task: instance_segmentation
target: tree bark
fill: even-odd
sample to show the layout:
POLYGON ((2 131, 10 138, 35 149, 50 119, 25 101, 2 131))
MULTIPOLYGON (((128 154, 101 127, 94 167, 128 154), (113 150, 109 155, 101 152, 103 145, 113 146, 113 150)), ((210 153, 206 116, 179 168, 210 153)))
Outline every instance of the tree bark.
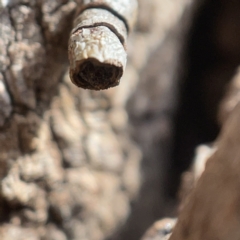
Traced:
MULTIPOLYGON (((163 208, 162 197, 162 175, 166 167, 163 163, 168 156, 163 147, 160 163, 157 156, 159 150, 158 141, 165 146, 172 140, 172 133, 164 130, 171 128, 172 115, 175 110, 172 104, 176 99, 174 87, 176 80, 174 72, 176 68, 182 42, 175 41, 183 36, 178 26, 190 2, 186 0, 171 1, 167 6, 165 0, 139 1, 139 14, 135 33, 130 35, 128 46, 128 63, 121 84, 117 88, 99 92, 78 89, 70 81, 68 75, 68 59, 67 55, 68 41, 75 17, 80 5, 89 1, 51 0, 10 0, 1 2, 0 27, 1 34, 0 43, 0 122, 1 202, 1 217, 0 238, 4 240, 39 239, 50 240, 79 239, 97 240, 104 239, 122 225, 130 213, 130 204, 139 191, 141 170, 140 171, 141 153, 131 139, 128 127, 128 114, 126 110, 126 103, 141 79, 145 79, 138 89, 145 89, 142 99, 148 100, 146 105, 133 104, 129 108, 133 116, 142 111, 144 115, 154 99, 153 111, 159 111, 150 132, 142 143, 144 156, 143 174, 144 180, 140 197, 144 196, 133 212, 133 216, 127 224, 126 231, 115 238, 132 239, 139 237, 145 229, 159 214, 152 214, 151 209, 158 211, 163 208), (156 57, 144 68, 151 54, 156 51, 164 59, 160 63, 161 72, 155 63, 156 57), (163 100, 162 96, 170 96, 159 109, 156 103, 163 100), (154 97, 148 99, 149 89, 155 89, 154 97), (152 80, 148 82, 147 72, 151 72, 152 80), (164 116, 165 111, 169 111, 169 116, 164 116), (153 146, 151 139, 153 133, 153 146), (161 79, 166 79, 160 84, 161 79), (164 95, 158 95, 160 91, 164 95), (160 71, 162 75, 158 78, 160 71)), ((145 138, 149 125, 138 125, 139 137, 145 138)))
POLYGON ((140 152, 131 140, 126 131, 127 123, 127 116, 124 107, 130 93, 129 87, 134 86, 135 70, 126 69, 126 83, 117 89, 110 91, 95 92, 78 89, 70 82, 68 75, 68 68, 67 46, 76 10, 81 1, 55 0, 13 0, 0 2, 0 147, 1 178, 0 211, 0 239, 5 240, 44 240, 60 240, 73 239, 100 240, 111 234, 125 219, 129 213, 130 203, 137 193, 139 185, 139 178, 140 152))
MULTIPOLYGON (((209 1, 169 0, 167 5, 165 0, 139 0, 139 14, 135 31, 128 39, 128 63, 120 85, 116 88, 98 92, 79 89, 70 82, 68 71, 68 41, 79 6, 90 1, 54 0, 1 0, 0 5, 0 181, 0 240, 76 240, 103 240, 110 236, 110 239, 138 239, 144 230, 156 219, 172 211, 172 206, 164 197, 166 175, 169 174, 172 147, 174 138, 174 119, 178 105, 179 81, 182 77, 182 51, 187 43, 187 33, 193 21, 192 13, 209 1), (132 141, 131 129, 141 149, 132 141), (139 193, 139 197, 131 211, 132 202, 139 193), (128 117, 133 126, 129 128, 128 117)), ((182 211, 171 239, 239 239, 238 202, 238 182, 239 108, 237 106, 226 122, 226 113, 221 114, 224 127, 218 141, 218 149, 207 165, 207 169, 192 194, 186 208, 182 211)), ((220 10, 213 25, 217 26, 211 34, 212 41, 216 44, 214 49, 221 58, 216 64, 209 64, 197 77, 195 72, 191 79, 199 78, 205 92, 199 101, 204 102, 209 119, 214 115, 221 96, 224 84, 239 63, 238 37, 235 28, 239 13, 234 5, 222 0, 220 10), (212 84, 213 78, 219 81, 212 84)), ((126 13, 126 19, 120 17, 123 12, 110 12, 122 22, 127 31, 132 24, 126 25, 125 21, 131 16, 126 13)), ((117 34, 120 45, 125 42, 126 34, 117 34)), ((231 106, 232 98, 225 106, 231 106)), ((118 28, 110 29, 116 33, 118 28)), ((104 6, 104 12, 109 8, 104 6)), ((163 228, 162 236, 166 233, 163 228)))

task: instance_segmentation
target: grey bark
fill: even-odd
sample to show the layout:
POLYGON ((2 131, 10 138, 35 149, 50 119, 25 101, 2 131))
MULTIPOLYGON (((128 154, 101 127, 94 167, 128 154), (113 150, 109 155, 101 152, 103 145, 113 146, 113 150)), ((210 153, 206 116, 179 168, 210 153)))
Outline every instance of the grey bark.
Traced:
MULTIPOLYGON (((90 239, 94 240, 103 239, 114 231, 125 219, 129 213, 130 203, 137 193, 139 184, 139 173, 140 153, 126 133, 126 113, 124 106, 128 95, 124 92, 129 90, 127 85, 116 90, 105 92, 94 92, 77 89, 68 79, 68 68, 67 45, 77 5, 82 3, 72 1, 42 0, 36 1, 20 0, 18 1, 1 1, 0 15, 0 155, 1 171, 0 175, 1 185, 0 209, 1 213, 0 240, 18 240, 23 239, 40 240, 90 239)), ((131 70, 127 70, 128 79, 132 78, 131 70)))
MULTIPOLYGON (((176 109, 177 101, 180 59, 186 32, 192 20, 193 1, 183 0, 169 0, 167 5, 165 0, 139 1, 140 11, 135 32, 130 35, 128 45, 128 64, 120 86, 114 89, 99 92, 80 90, 69 81, 68 69, 67 45, 75 14, 80 4, 89 1, 51 0, 11 0, 0 2, 0 158, 0 185, 0 239, 7 240, 49 240, 53 239, 62 240, 71 239, 102 240, 109 236, 113 239, 138 239, 143 231, 157 218, 169 213, 172 206, 163 197, 164 182, 173 139, 173 119, 176 109), (129 116, 134 126, 134 134, 141 148, 141 152, 132 141, 128 125, 129 116), (129 107, 130 117, 126 110, 126 103, 134 91, 129 107), (139 197, 131 213, 130 206, 138 193, 139 197), (123 231, 116 232, 123 225, 123 231)), ((219 140, 221 147, 209 164, 211 170, 217 175, 213 182, 210 173, 203 177, 190 199, 190 204, 182 211, 172 239, 213 239, 220 236, 227 238, 226 231, 230 230, 232 239, 239 239, 238 222, 231 218, 222 235, 217 227, 226 224, 217 220, 226 218, 238 211, 238 194, 227 197, 238 187, 237 180, 238 161, 229 161, 230 158, 238 159, 238 137, 234 132, 238 132, 239 107, 227 121, 219 140), (204 223, 215 215, 219 216, 206 231, 204 223), (224 197, 224 203, 218 191, 221 184, 224 197), (227 210, 225 203, 232 204, 231 215, 227 210), (214 166, 216 159, 222 159, 224 163, 214 166), (201 217, 192 220, 192 211, 201 217), (215 204, 223 209, 222 213, 217 212, 215 204), (234 144, 229 147, 229 138, 234 144), (234 175, 224 172, 229 169, 234 175)), ((228 66, 228 59, 236 57, 238 52, 238 38, 234 35, 232 44, 228 44, 227 34, 236 32, 232 20, 232 14, 229 15, 226 7, 222 18, 218 17, 217 31, 213 34, 217 43, 217 47, 225 57, 225 61, 218 63, 212 71, 205 74, 206 104, 216 104, 210 79, 221 79, 223 66, 228 66), (228 27, 221 30, 224 22, 229 23, 228 27)), ((226 108, 221 115, 222 123, 226 120, 229 110, 229 102, 222 103, 226 108)), ((231 4, 231 10, 238 9, 231 4)), ((217 90, 216 99, 220 95, 217 90)), ((234 11, 235 15, 239 16, 238 12, 234 11)))
MULTIPOLYGON (((34 239, 79 239, 98 240, 110 235, 125 221, 130 212, 130 204, 138 192, 140 180, 140 166, 141 154, 130 138, 125 107, 127 100, 136 87, 141 70, 148 60, 151 53, 164 42, 170 30, 174 28, 188 5, 186 0, 173 1, 167 6, 164 1, 155 0, 148 3, 144 0, 140 2, 140 11, 136 32, 130 37, 128 47, 129 59, 125 74, 119 87, 107 91, 95 92, 77 89, 69 80, 67 71, 67 44, 77 5, 83 2, 46 0, 36 1, 2 1, 0 27, 1 35, 0 42, 1 92, 0 101, 1 105, 0 116, 1 129, 0 134, 1 192, 1 220, 0 235, 3 240, 34 239)), ((157 164, 154 160, 151 166, 156 172, 144 180, 147 185, 159 180, 157 164)), ((143 230, 141 224, 131 225, 138 234, 143 230)), ((154 196, 157 188, 157 183, 149 195, 154 196)), ((167 93, 169 88, 160 87, 167 93)))
MULTIPOLYGON (((139 1, 140 9, 136 32, 130 36, 128 44, 128 65, 119 87, 107 91, 95 92, 78 89, 69 81, 68 72, 67 45, 77 6, 83 2, 68 1, 42 0, 34 1, 1 1, 0 29, 1 33, 0 44, 1 89, 0 94, 0 119, 1 205, 1 216, 0 237, 4 240, 38 239, 51 240, 80 239, 97 240, 104 239, 121 226, 130 214, 130 204, 139 191, 141 153, 131 139, 128 127, 128 116, 125 104, 136 87, 141 75, 140 71, 146 64, 150 56, 157 48, 164 49, 169 32, 173 32, 188 5, 188 1, 183 0, 173 1, 167 6, 164 1, 154 0, 150 2, 139 1)), ((160 196, 157 185, 162 172, 156 160, 150 162, 149 168, 143 169, 144 188, 141 194, 146 193, 147 199, 152 199, 156 210, 160 196), (152 189, 147 187, 156 181, 152 189), (150 169, 154 169, 154 173, 150 169)), ((149 205, 139 205, 147 220, 134 217, 123 235, 117 233, 118 237, 131 237, 134 232, 139 236, 155 217, 149 213, 149 205)), ((177 48, 173 47, 171 57, 167 64, 169 72, 180 47, 177 43, 177 48)), ((171 92, 171 85, 164 85, 159 86, 166 95, 171 92)), ((143 105, 143 109, 147 109, 151 101, 147 101, 147 105, 143 105)), ((171 98, 165 104, 171 108, 171 98)), ((154 81, 149 85, 155 88, 154 81)), ((162 131, 164 127, 155 133, 157 134, 162 131)), ((171 41, 168 50, 172 48, 171 41)), ((143 99, 148 98, 146 93, 143 99)))

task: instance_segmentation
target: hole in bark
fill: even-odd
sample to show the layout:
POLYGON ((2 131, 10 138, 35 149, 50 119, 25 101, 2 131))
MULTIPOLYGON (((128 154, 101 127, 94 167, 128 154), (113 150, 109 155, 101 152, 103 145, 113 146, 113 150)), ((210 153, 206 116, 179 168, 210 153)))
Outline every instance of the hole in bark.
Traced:
POLYGON ((119 67, 109 64, 105 63, 101 63, 93 59, 91 59, 91 60, 83 62, 80 67, 79 72, 77 76, 74 76, 75 84, 80 87, 88 89, 99 90, 106 89, 112 87, 113 87, 119 84, 119 80, 122 75, 122 71, 121 67, 119 67))
POLYGON ((0 202, 0 223, 5 223, 9 221, 10 219, 10 214, 12 213, 13 209, 14 208, 11 208, 5 199, 1 199, 0 202))

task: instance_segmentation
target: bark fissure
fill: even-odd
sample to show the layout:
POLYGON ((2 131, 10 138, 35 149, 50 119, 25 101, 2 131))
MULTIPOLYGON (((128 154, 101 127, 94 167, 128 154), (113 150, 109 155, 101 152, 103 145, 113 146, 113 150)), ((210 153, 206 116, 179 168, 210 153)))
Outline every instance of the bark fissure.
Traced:
MULTIPOLYGON (((130 29, 129 31, 129 26, 126 19, 115 11, 115 10, 106 5, 96 4, 97 5, 92 5, 88 6, 85 8, 81 9, 81 10, 78 15, 82 14, 85 10, 90 9, 103 9, 108 11, 118 18, 120 20, 123 22, 126 28, 128 33, 129 33, 130 29)), ((106 22, 105 24, 107 24, 106 22)))

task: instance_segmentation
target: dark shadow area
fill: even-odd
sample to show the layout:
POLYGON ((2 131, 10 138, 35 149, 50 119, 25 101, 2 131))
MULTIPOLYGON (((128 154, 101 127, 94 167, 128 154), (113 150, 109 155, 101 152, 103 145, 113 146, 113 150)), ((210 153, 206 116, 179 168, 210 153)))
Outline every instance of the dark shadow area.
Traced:
MULTIPOLYGON (((179 105, 175 122, 175 133, 172 160, 172 165, 169 171, 169 178, 167 182, 169 186, 167 193, 170 196, 175 198, 179 188, 181 173, 189 168, 194 156, 194 152, 197 145, 204 143, 209 143, 215 140, 220 130, 217 118, 219 103, 223 96, 228 83, 233 76, 239 63, 239 59, 233 54, 224 51, 225 49, 221 45, 221 39, 229 13, 231 15, 232 6, 228 7, 228 5, 235 5, 226 1, 209 0, 199 8, 194 18, 186 46, 185 58, 187 62, 186 69, 186 74, 180 81, 180 94, 179 105)), ((230 31, 228 36, 223 36, 229 38, 229 42, 233 38, 230 31)), ((234 18, 230 20, 234 23, 234 18)))

